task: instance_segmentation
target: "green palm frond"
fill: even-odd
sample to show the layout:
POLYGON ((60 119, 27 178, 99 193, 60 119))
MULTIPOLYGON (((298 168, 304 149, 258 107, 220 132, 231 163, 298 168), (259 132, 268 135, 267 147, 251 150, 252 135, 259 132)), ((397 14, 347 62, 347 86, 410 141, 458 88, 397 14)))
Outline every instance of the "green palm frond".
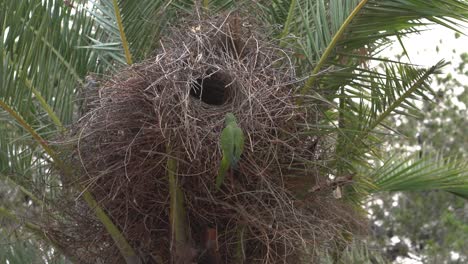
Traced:
POLYGON ((0 15, 4 19, 0 20, 1 36, 4 41, 0 44, 2 51, 2 61, 6 62, 8 74, 3 75, 14 79, 10 79, 0 91, 0 98, 13 105, 16 110, 29 121, 36 120, 37 112, 33 103, 36 100, 32 94, 31 87, 35 88, 56 113, 63 124, 71 124, 73 108, 72 102, 78 85, 83 83, 82 78, 89 70, 98 71, 97 66, 88 63, 94 57, 91 50, 81 49, 76 47, 86 45, 89 41, 83 36, 92 35, 93 21, 82 12, 75 12, 71 8, 49 1, 39 5, 36 1, 2 1, 0 15), (11 72, 16 72, 22 75, 17 77, 11 72), (26 84, 30 80, 30 87, 26 84))
MULTIPOLYGON (((386 64, 381 71, 371 71, 363 68, 356 70, 360 73, 358 77, 351 73, 342 73, 341 78, 346 79, 348 84, 340 89, 341 93, 333 94, 320 93, 324 96, 331 99, 323 99, 328 109, 324 114, 329 133, 332 137, 336 133, 337 139, 336 156, 332 167, 337 168, 339 174, 351 172, 356 164, 365 165, 371 156, 379 156, 379 147, 382 142, 382 136, 392 131, 392 125, 385 122, 389 117, 396 114, 403 115, 418 113, 419 109, 413 104, 414 100, 425 100, 432 91, 430 87, 431 76, 439 71, 445 64, 441 62, 426 70, 415 68, 409 65, 396 64, 390 63, 386 64)), ((324 130, 323 122, 314 127, 314 131, 324 130)), ((327 84, 333 85, 334 79, 327 79, 327 84)))
MULTIPOLYGON (((120 252, 127 262, 128 263, 134 263, 137 258, 136 254, 131 246, 103 209, 99 205, 90 191, 83 187, 80 183, 76 183, 76 187, 81 191, 83 199, 86 203, 94 212, 96 216, 108 232, 114 241, 120 252)), ((51 160, 48 161, 57 167, 65 178, 71 179, 73 175, 73 169, 70 164, 65 163, 55 150, 16 112, 3 102, 0 100, 0 107, 9 113, 11 117, 13 117, 20 126, 24 128, 41 147, 51 160)), ((52 181, 48 180, 47 183, 48 186, 52 181)), ((39 235, 42 232, 38 231, 39 235)))
POLYGON ((365 243, 358 241, 353 241, 353 243, 346 248, 341 254, 337 261, 331 254, 327 254, 321 259, 321 263, 326 264, 344 264, 351 263, 374 264, 390 264, 390 262, 383 257, 381 251, 372 248, 365 243))
POLYGON ((19 232, 11 233, 7 232, 4 230, 0 230, 0 263, 20 264, 29 263, 45 263, 61 264, 68 263, 60 253, 44 245, 36 243, 35 240, 28 237, 17 237, 19 232))
POLYGON ((369 177, 377 187, 373 192, 392 191, 415 191, 442 190, 450 192, 463 197, 467 197, 468 193, 468 165, 466 161, 454 159, 445 159, 439 156, 419 158, 415 156, 410 156, 404 160, 398 156, 394 156, 385 161, 382 165, 374 170, 369 177))
POLYGON ((121 14, 120 13, 120 8, 118 4, 117 0, 113 0, 113 4, 115 16, 119 31, 119 33, 124 51, 126 60, 126 63, 129 65, 133 64, 131 53, 129 49, 129 45, 127 40, 125 31, 123 27, 121 14))
POLYGON ((124 51, 115 13, 113 1, 99 1, 90 7, 86 6, 84 7, 89 15, 94 20, 96 27, 96 32, 94 37, 88 36, 91 41, 89 45, 79 47, 94 50, 106 67, 112 69, 126 64, 124 51))
MULTIPOLYGON (((60 191, 60 188, 49 188, 60 184, 60 179, 49 172, 52 165, 70 177, 70 171, 46 139, 56 137, 57 132, 63 131, 63 124, 70 124, 75 107, 74 99, 79 87, 83 85, 82 79, 90 71, 99 72, 101 68, 97 61, 97 57, 92 49, 83 49, 78 47, 89 45, 89 41, 85 36, 93 36, 96 31, 92 20, 83 9, 64 5, 55 1, 38 2, 34 1, 0 1, 0 14, 2 18, 0 26, 2 30, 0 36, 3 41, 0 45, 1 73, 0 106, 2 113, 7 113, 6 122, 0 123, 0 144, 3 158, 0 164, 0 174, 15 176, 14 181, 26 191, 33 194, 39 192, 41 198, 51 199, 55 191, 60 191)), ((113 224, 88 191, 84 190, 83 197, 115 240, 124 257, 132 258, 135 254, 117 228, 113 224)))
POLYGON ((258 1, 257 5, 260 10, 262 10, 261 14, 263 14, 263 19, 269 24, 275 26, 281 26, 277 29, 277 33, 282 32, 282 25, 286 25, 286 24, 290 25, 294 18, 297 11, 296 9, 297 5, 297 0, 273 0, 271 1, 258 1), (290 23, 286 23, 289 19, 290 23))
MULTIPOLYGON (((36 131, 44 138, 48 138, 58 131, 63 131, 63 124, 71 124, 74 108, 74 100, 77 89, 82 82, 82 78, 89 70, 98 71, 95 63, 91 69, 89 62, 94 57, 92 51, 75 48, 88 42, 83 36, 92 32, 92 19, 79 12, 72 12, 70 8, 50 1, 39 4, 35 1, 0 1, 1 30, 0 37, 3 41, 0 45, 0 101, 7 104, 10 108, 16 112, 36 131)), ((41 149, 37 148, 32 138, 17 126, 13 125, 16 121, 6 117, 5 122, 0 122, 0 145, 2 149, 2 158, 0 162, 0 172, 6 174, 14 172, 18 175, 24 175, 25 179, 20 181, 31 186, 41 181, 40 178, 45 170, 44 164, 46 160, 41 149)))
MULTIPOLYGON (((149 56, 154 49, 160 45, 159 39, 166 26, 177 17, 175 12, 189 12, 193 11, 192 1, 179 1, 145 0, 143 1, 117 1, 122 19, 122 23, 126 38, 130 47, 130 52, 137 62, 149 56)), ((126 64, 124 46, 119 28, 119 24, 118 19, 115 13, 114 0, 100 0, 87 9, 98 26, 96 35, 97 39, 93 39, 93 44, 87 47, 98 51, 102 58, 106 61, 108 66, 114 67, 113 63, 117 63, 117 67, 126 64)))
POLYGON ((391 37, 399 37, 424 30, 426 25, 436 23, 455 30, 461 25, 456 21, 466 21, 468 7, 467 3, 459 1, 433 1, 429 4, 418 0, 400 1, 299 1, 294 26, 291 26, 290 34, 296 37, 289 40, 299 53, 305 55, 307 59, 297 62, 302 73, 309 73, 309 77, 300 91, 306 97, 304 104, 322 104, 324 113, 332 109, 338 114, 328 121, 337 135, 336 164, 340 167, 337 172, 351 170, 356 163, 364 165, 370 155, 375 155, 379 152, 374 149, 380 142, 378 134, 392 129, 390 125, 385 123, 388 117, 395 114, 414 115, 417 109, 413 104, 414 100, 427 100, 432 91, 430 87, 431 76, 439 72, 445 63, 439 62, 427 70, 381 58, 380 51, 393 41, 391 37), (368 67, 379 62, 381 67, 368 67), (306 33, 295 35, 302 30, 306 33))
MULTIPOLYGON (((40 227, 24 219, 19 218, 4 207, 0 206, 0 219, 3 225, 0 228, 0 246, 0 260, 3 263, 33 263, 37 258, 41 259, 46 263, 64 263, 65 259, 63 256, 68 254, 62 250, 61 246, 50 240, 46 234, 42 231, 40 227), (47 242, 47 244, 42 244, 34 239, 38 237, 41 238, 43 242, 47 242), (11 232, 9 228, 4 227, 9 225, 13 225, 15 230, 11 232), (28 237, 32 233, 37 237, 28 237), (25 229, 29 232, 25 232, 21 229, 25 229)), ((69 257, 71 261, 76 261, 73 257, 69 257)))
POLYGON ((228 0, 203 0, 202 5, 202 7, 208 9, 209 13, 216 14, 221 13, 221 12, 235 8, 237 4, 242 3, 242 1, 228 0))
MULTIPOLYGON (((301 28, 309 28, 315 35, 317 46, 316 50, 303 50, 304 54, 308 56, 310 61, 316 62, 312 71, 311 76, 301 91, 306 94, 317 81, 317 75, 320 71, 329 66, 340 66, 348 68, 353 65, 348 64, 352 58, 358 58, 362 56, 355 50, 366 49, 366 60, 372 60, 377 56, 383 45, 387 44, 390 37, 395 36, 399 37, 424 30, 424 26, 431 24, 439 24, 454 30, 460 29, 460 22, 467 21, 468 3, 456 0, 446 1, 433 1, 429 3, 417 0, 399 1, 379 1, 375 0, 365 1, 330 1, 328 5, 323 1, 317 0, 315 6, 307 7, 303 13, 318 8, 321 13, 311 17, 315 20, 303 18, 301 28), (343 56, 337 56, 341 53, 347 55, 349 60, 343 60, 343 56), (330 14, 329 19, 326 14, 330 14)), ((359 65, 354 64, 353 68, 359 65)))
POLYGON ((167 6, 167 1, 155 0, 146 0, 144 1, 119 1, 124 27, 131 49, 132 54, 136 60, 141 60, 149 56, 156 46, 160 45, 159 40, 161 33, 168 23, 174 16, 172 5, 167 6))
POLYGON ((396 64, 384 64, 382 72, 378 71, 374 72, 363 69, 359 70, 360 79, 355 78, 351 75, 347 85, 342 88, 342 93, 336 95, 336 99, 338 99, 342 102, 339 109, 348 130, 354 130, 357 137, 352 139, 361 141, 368 137, 371 132, 380 127, 387 128, 392 126, 385 123, 386 119, 395 114, 404 115, 410 114, 415 115, 421 110, 413 104, 415 100, 429 100, 428 96, 434 93, 430 85, 432 75, 440 72, 440 69, 447 64, 442 61, 428 69, 419 69, 408 65, 396 64))

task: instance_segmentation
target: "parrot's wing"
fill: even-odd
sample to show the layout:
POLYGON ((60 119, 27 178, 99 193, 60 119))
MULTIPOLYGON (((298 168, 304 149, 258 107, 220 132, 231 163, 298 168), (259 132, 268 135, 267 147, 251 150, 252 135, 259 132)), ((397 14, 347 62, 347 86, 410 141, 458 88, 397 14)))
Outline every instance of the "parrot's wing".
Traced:
POLYGON ((222 131, 220 139, 223 158, 226 157, 230 163, 234 154, 234 129, 231 125, 227 125, 222 131))
POLYGON ((238 161, 239 160, 243 150, 244 140, 243 132, 237 125, 235 118, 227 115, 226 120, 226 127, 222 130, 220 140, 223 157, 218 171, 218 175, 216 179, 216 187, 219 189, 224 180, 226 174, 228 170, 231 165, 234 169, 238 161))
POLYGON ((219 189, 223 182, 226 174, 230 166, 230 161, 224 156, 222 160, 219 168, 218 173, 216 180, 216 188, 219 189))
POLYGON ((234 139, 234 144, 235 146, 233 155, 237 161, 240 160, 240 157, 243 151, 244 145, 244 137, 242 129, 238 127, 236 127, 233 129, 234 139))

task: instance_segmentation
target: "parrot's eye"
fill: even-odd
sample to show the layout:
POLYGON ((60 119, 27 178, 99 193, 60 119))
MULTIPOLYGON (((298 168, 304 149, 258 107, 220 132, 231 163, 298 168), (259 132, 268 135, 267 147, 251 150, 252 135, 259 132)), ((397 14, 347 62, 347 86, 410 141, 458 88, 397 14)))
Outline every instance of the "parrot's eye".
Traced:
POLYGON ((227 84, 229 84, 229 77, 225 74, 218 72, 214 72, 216 73, 207 74, 207 76, 203 78, 199 78, 194 81, 191 86, 190 95, 195 98, 200 100, 207 104, 212 105, 221 105, 225 103, 227 94, 226 89, 227 84))

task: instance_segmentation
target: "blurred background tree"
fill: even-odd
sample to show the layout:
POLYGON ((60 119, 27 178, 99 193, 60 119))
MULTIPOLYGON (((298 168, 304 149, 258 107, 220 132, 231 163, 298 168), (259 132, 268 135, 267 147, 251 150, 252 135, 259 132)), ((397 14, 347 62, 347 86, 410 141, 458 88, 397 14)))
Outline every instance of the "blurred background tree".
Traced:
MULTIPOLYGON (((410 255, 423 263, 464 263, 468 261, 468 205, 466 198, 439 191, 424 191, 422 192, 402 192, 383 194, 378 195, 369 207, 371 214, 373 234, 370 245, 383 249, 382 254, 391 260, 406 258, 410 255)), ((417 118, 398 117, 393 120, 403 137, 390 137, 389 143, 392 149, 403 151, 413 151, 422 155, 429 154, 436 155, 442 153, 446 155, 454 155, 464 159, 468 159, 468 114, 467 110, 468 102, 468 86, 466 82, 468 75, 468 54, 462 49, 452 52, 460 58, 454 58, 454 63, 445 70, 446 74, 437 76, 433 86, 437 92, 431 101, 421 102, 422 115, 417 118)))

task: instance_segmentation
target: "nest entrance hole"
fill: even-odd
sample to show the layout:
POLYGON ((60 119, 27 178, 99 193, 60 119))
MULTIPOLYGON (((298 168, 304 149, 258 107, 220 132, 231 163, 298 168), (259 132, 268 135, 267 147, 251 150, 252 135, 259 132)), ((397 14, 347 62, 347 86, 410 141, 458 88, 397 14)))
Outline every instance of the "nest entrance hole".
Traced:
POLYGON ((195 98, 200 100, 205 103, 211 105, 223 105, 227 101, 228 97, 227 86, 230 82, 229 78, 226 74, 218 72, 210 73, 210 70, 206 77, 199 78, 192 82, 190 91, 190 95, 195 98))

